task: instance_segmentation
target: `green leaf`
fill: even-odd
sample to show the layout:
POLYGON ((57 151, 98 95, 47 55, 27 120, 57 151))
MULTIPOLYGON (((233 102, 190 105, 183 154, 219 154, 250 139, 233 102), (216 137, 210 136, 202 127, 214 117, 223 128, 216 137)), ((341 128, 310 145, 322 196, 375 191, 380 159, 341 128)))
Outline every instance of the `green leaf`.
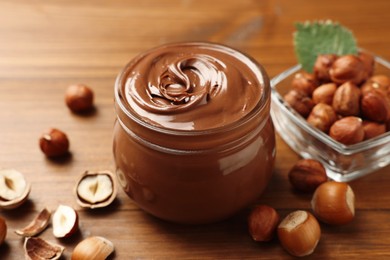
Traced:
POLYGON ((297 31, 294 34, 294 40, 295 52, 299 62, 304 70, 311 73, 316 59, 319 54, 335 54, 339 55, 352 54, 357 54, 357 44, 352 32, 338 23, 327 20, 328 21, 320 21, 300 23, 296 23, 295 26, 297 31))

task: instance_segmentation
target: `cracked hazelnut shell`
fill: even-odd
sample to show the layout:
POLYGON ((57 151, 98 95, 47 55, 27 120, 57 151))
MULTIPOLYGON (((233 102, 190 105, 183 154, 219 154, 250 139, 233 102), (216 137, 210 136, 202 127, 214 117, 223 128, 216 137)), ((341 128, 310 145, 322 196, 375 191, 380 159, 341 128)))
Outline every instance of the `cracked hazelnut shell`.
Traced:
POLYGON ((117 191, 117 187, 114 175, 108 171, 99 171, 95 172, 91 171, 87 171, 81 175, 77 181, 74 190, 77 202, 80 206, 93 209, 94 208, 98 208, 105 207, 109 205, 113 202, 116 197, 117 191))

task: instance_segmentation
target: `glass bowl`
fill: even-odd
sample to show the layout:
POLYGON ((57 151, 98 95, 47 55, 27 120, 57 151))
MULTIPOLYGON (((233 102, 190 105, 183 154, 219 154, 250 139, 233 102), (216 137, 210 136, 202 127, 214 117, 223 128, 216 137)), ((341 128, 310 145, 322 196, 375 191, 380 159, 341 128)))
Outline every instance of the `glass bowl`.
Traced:
MULTIPOLYGON (((284 101, 283 97, 291 88, 291 80, 295 73, 301 70, 301 65, 296 65, 274 77, 271 81, 271 114, 276 130, 284 141, 296 152, 304 158, 310 158, 318 160, 322 162, 327 171, 328 177, 337 181, 347 182, 373 172, 390 164, 390 132, 387 132, 375 138, 371 139, 352 145, 344 145, 334 140, 326 134, 308 124, 304 118, 296 112, 284 101)), ((382 74, 390 76, 390 63, 381 57, 375 56, 375 70, 374 74, 382 74)))

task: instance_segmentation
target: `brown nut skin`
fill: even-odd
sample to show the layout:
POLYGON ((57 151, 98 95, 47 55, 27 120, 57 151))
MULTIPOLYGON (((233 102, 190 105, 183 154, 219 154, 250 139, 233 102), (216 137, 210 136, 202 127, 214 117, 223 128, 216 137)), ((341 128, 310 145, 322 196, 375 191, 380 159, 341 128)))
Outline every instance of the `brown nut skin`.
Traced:
POLYGON ((316 88, 318 85, 318 83, 314 75, 303 71, 295 74, 294 76, 291 84, 293 89, 295 89, 304 92, 307 96, 311 96, 313 92, 316 88))
POLYGON ((324 103, 320 103, 316 105, 315 105, 312 110, 307 119, 307 122, 311 125, 326 133, 328 133, 329 130, 332 125, 337 119, 337 115, 332 106, 328 105, 324 103))
POLYGON ((301 159, 296 163, 288 173, 288 177, 290 182, 295 189, 304 192, 313 192, 319 185, 328 180, 325 168, 323 166, 319 161, 312 159, 301 159))
POLYGON ((93 92, 88 86, 81 84, 74 84, 76 85, 71 85, 66 89, 65 96, 65 102, 68 107, 72 112, 76 113, 80 113, 88 111, 92 109, 93 107, 93 100, 94 96, 93 92))
POLYGON ((378 136, 386 132, 386 124, 376 123, 378 122, 366 121, 364 119, 363 123, 364 135, 364 140, 367 140, 378 136))
POLYGON ((306 118, 310 113, 315 104, 310 97, 305 94, 304 92, 294 89, 292 89, 284 96, 284 100, 297 112, 302 116, 306 118))
POLYGON ((361 109, 362 115, 365 119, 381 123, 387 122, 390 118, 390 103, 388 99, 384 96, 381 95, 377 92, 368 92, 362 97, 361 102, 361 109))
POLYGON ((341 143, 346 145, 350 145, 358 143, 364 140, 364 131, 362 122, 362 118, 350 116, 338 120, 332 125, 330 129, 329 134, 333 139, 341 143))
POLYGON ((312 254, 314 251, 320 239, 321 235, 321 229, 319 223, 313 215, 306 211, 298 210, 291 213, 284 218, 279 225, 277 231, 279 240, 283 248, 292 255, 300 257, 312 254))
POLYGON ((334 54, 323 54, 317 56, 314 66, 314 74, 317 79, 322 82, 329 82, 331 81, 329 71, 333 63, 337 58, 338 56, 334 54))
POLYGON ((311 201, 311 205, 314 213, 317 218, 321 221, 328 224, 335 225, 343 225, 349 223, 354 219, 355 213, 355 197, 353 191, 350 186, 346 183, 336 182, 332 181, 321 184, 314 193, 311 201))
POLYGON ((279 215, 275 209, 269 206, 265 205, 259 205, 253 208, 248 218, 248 229, 251 236, 254 241, 262 242, 269 241, 273 238, 280 220, 279 215))
POLYGON ((6 222, 4 218, 0 217, 0 244, 1 246, 4 241, 6 237, 7 233, 7 227, 6 222))
POLYGON ((337 88, 334 94, 332 105, 337 114, 344 116, 358 116, 360 113, 360 104, 361 92, 359 88, 354 84, 350 82, 346 82, 337 88))
POLYGON ((386 97, 390 100, 390 79, 388 76, 379 74, 371 77, 362 85, 361 90, 362 94, 364 95, 368 93, 369 92, 377 92, 381 95, 385 96, 386 97))
POLYGON ((69 152, 69 140, 66 134, 60 130, 58 129, 54 128, 50 129, 42 135, 39 141, 40 148, 45 155, 49 157, 59 157, 67 155, 69 152))
POLYGON ((312 100, 313 98, 314 103, 318 104, 319 103, 324 103, 330 105, 332 105, 334 95, 337 89, 337 85, 334 83, 327 83, 321 85, 315 89, 312 95, 312 100))
POLYGON ((332 81, 338 84, 342 84, 350 80, 353 84, 358 85, 363 82, 366 78, 366 73, 364 70, 364 65, 362 61, 358 57, 354 55, 344 55, 337 58, 333 63, 331 68, 329 72, 332 81))
POLYGON ((366 74, 365 78, 371 77, 373 75, 375 66, 375 60, 374 56, 370 53, 365 51, 360 51, 358 54, 358 56, 363 63, 364 67, 364 70, 366 74))

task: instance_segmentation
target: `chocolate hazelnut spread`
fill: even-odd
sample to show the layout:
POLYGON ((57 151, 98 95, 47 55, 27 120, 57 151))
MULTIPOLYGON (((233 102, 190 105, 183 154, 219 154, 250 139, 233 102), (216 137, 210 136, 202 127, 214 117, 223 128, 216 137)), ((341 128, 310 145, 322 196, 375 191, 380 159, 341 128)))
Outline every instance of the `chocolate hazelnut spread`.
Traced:
POLYGON ((214 46, 205 44, 201 45, 195 44, 170 45, 151 50, 133 61, 131 67, 131 72, 127 77, 126 85, 123 86, 128 105, 144 120, 151 124, 168 128, 188 130, 204 130, 223 126, 238 120, 247 114, 253 109, 260 99, 262 86, 262 78, 260 73, 249 59, 243 55, 227 48, 215 48, 214 46))
POLYGON ((264 190, 271 176, 275 152, 274 130, 269 113, 270 107, 269 79, 262 67, 253 60, 240 52, 225 46, 209 43, 192 42, 165 45, 148 51, 135 57, 123 70, 117 78, 115 93, 115 103, 117 118, 114 130, 114 154, 119 181, 127 194, 144 210, 158 217, 171 221, 183 223, 206 223, 223 219, 254 202, 264 190))

